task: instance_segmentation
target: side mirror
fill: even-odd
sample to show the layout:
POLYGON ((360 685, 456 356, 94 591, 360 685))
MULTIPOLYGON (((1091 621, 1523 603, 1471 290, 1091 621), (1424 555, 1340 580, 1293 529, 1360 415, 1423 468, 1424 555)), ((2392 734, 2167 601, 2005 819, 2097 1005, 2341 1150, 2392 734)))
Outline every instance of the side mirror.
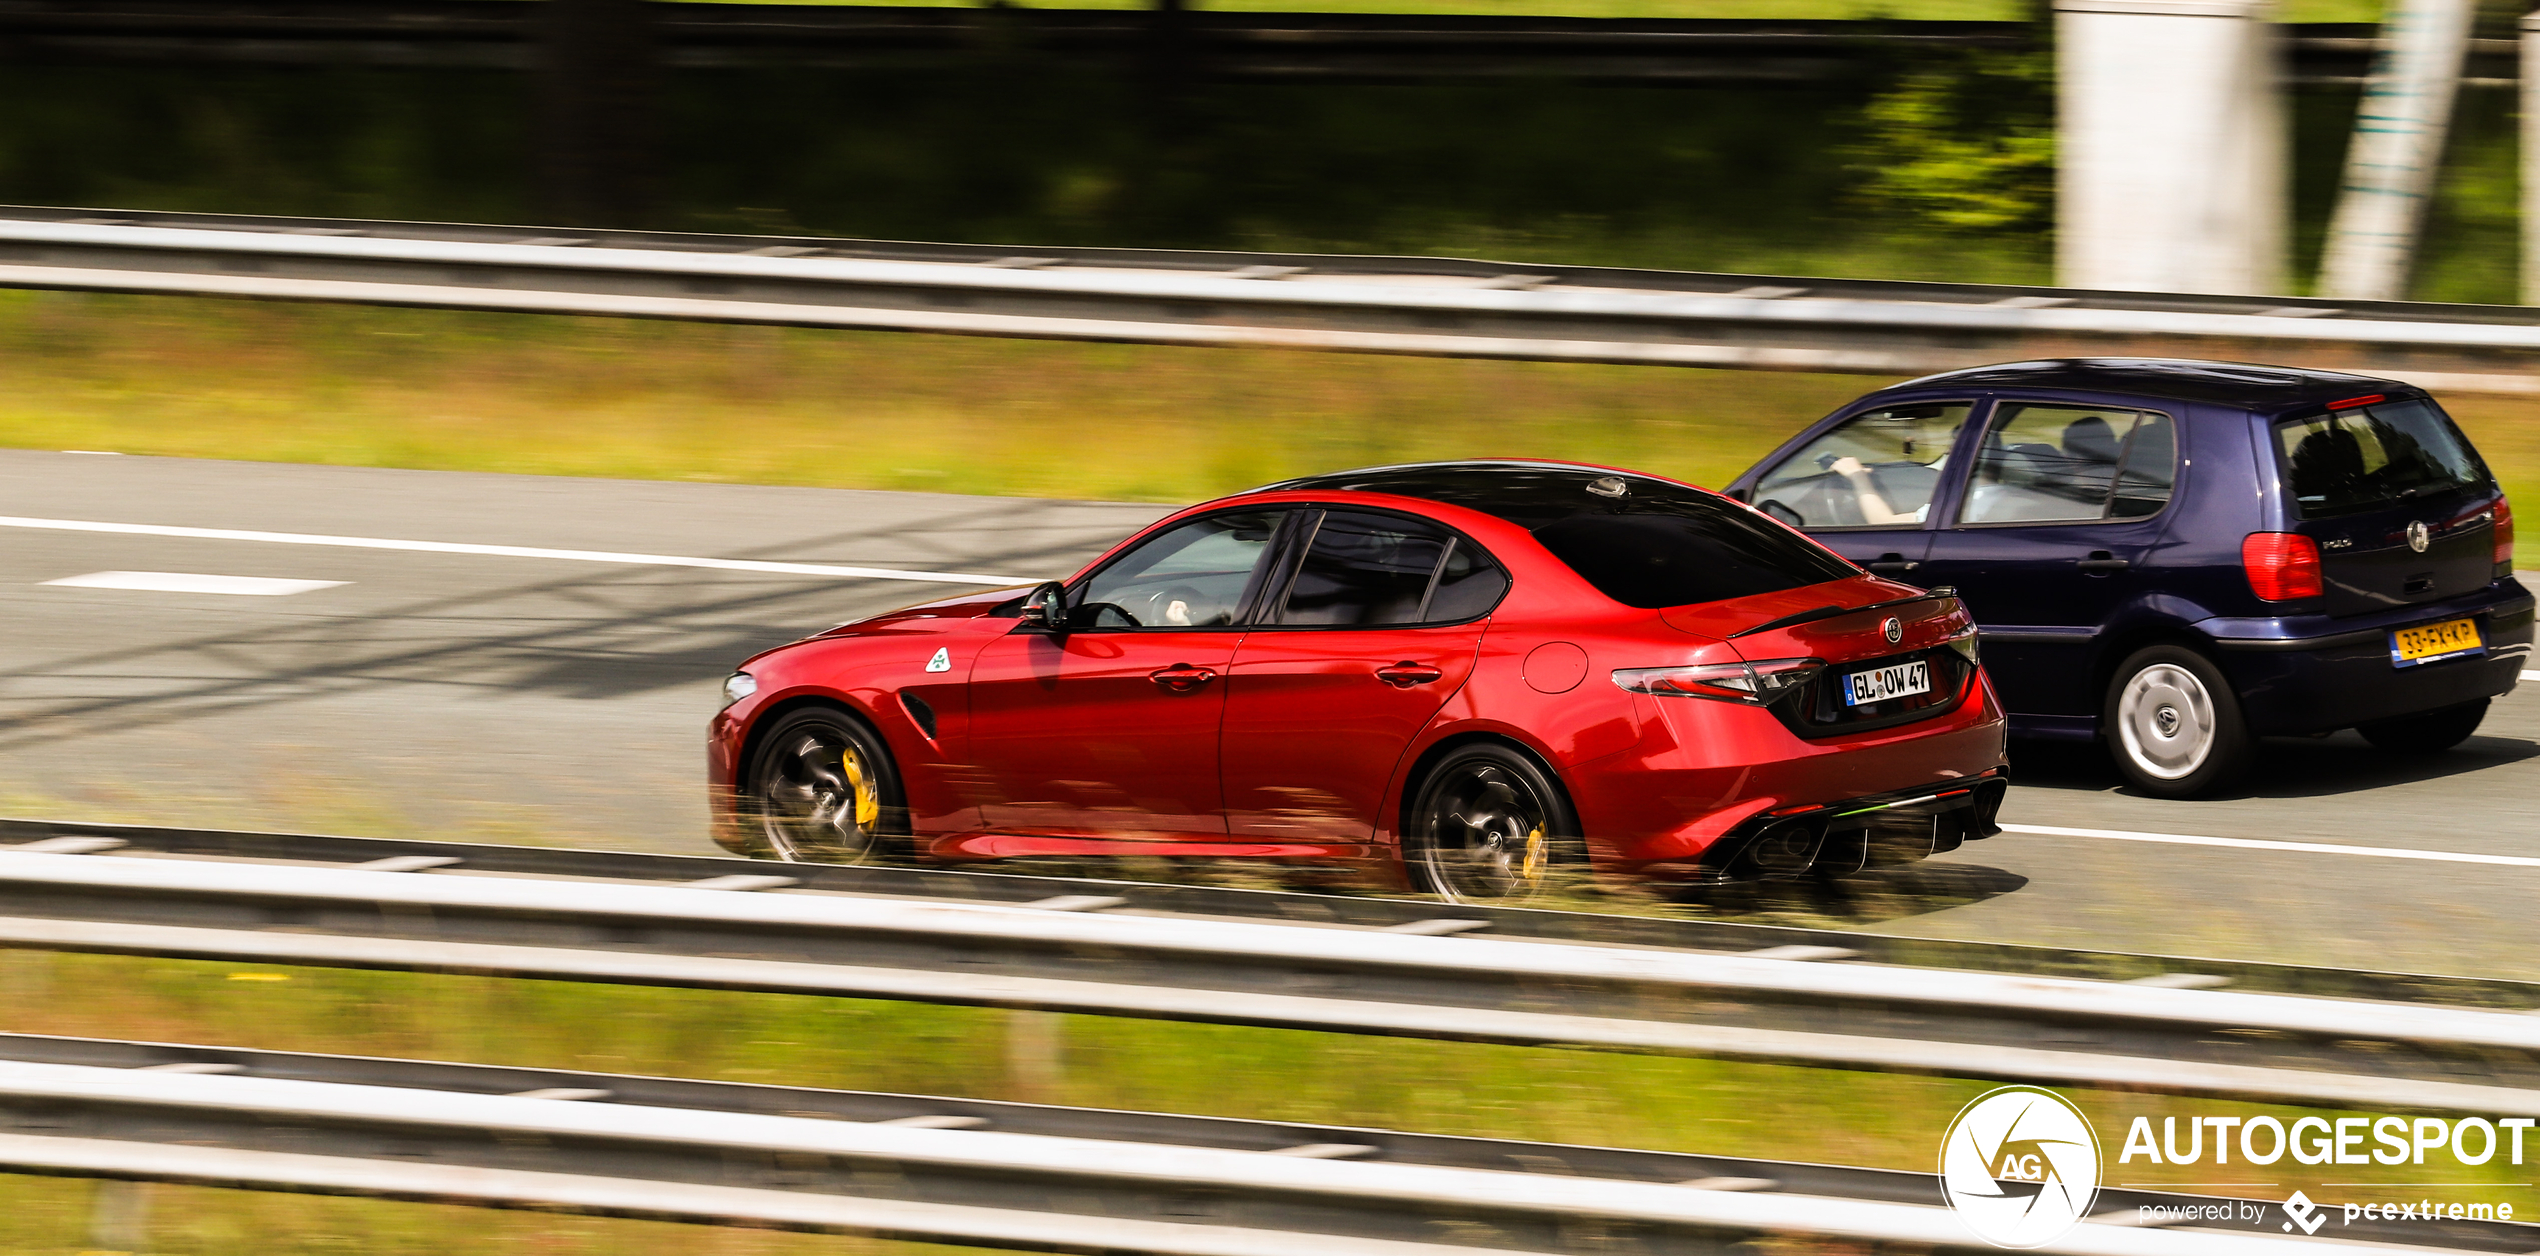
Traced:
POLYGON ((1061 583, 1045 582, 1034 589, 1022 605, 1020 618, 1023 625, 1057 633, 1065 631, 1068 617, 1066 606, 1066 589, 1061 583))

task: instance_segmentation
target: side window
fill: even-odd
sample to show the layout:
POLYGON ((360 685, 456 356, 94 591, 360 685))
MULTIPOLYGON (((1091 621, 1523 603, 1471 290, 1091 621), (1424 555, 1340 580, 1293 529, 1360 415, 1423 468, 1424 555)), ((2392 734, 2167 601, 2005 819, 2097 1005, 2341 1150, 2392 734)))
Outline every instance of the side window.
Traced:
POLYGON ((2168 499, 2174 475, 2175 441, 2168 416, 2104 407, 2005 404, 1998 413, 1980 451, 1959 522, 1971 524, 2092 521, 2110 517, 2129 518, 2155 514, 2168 499), (2120 464, 2127 483, 2119 491, 2120 464), (2140 438, 2141 451, 2131 449, 2140 438))
POLYGON ((2154 414, 2139 420, 2126 447, 2108 517, 2121 519, 2144 517, 2158 513, 2171 500, 2176 472, 2176 442, 2170 416, 2154 414))
POLYGON ((1333 510, 1325 513, 1302 559, 1278 622, 1289 625, 1354 626, 1416 623, 1449 539, 1444 531, 1401 516, 1333 510))
POLYGON ((1797 528, 1911 525, 1924 522, 1949 454, 1974 407, 1966 401, 1887 408, 1863 413, 1830 430, 1774 466, 1760 478, 1754 496, 1757 508, 1797 528))
POLYGON ((1082 627, 1203 628, 1231 625, 1263 561, 1284 511, 1251 511, 1211 515, 1184 523, 1150 538, 1094 574, 1076 593, 1070 618, 1082 627))
POLYGON ((1447 557, 1438 572, 1420 622, 1445 623, 1475 618, 1493 608, 1511 585, 1508 575, 1471 542, 1458 538, 1452 541, 1447 557))

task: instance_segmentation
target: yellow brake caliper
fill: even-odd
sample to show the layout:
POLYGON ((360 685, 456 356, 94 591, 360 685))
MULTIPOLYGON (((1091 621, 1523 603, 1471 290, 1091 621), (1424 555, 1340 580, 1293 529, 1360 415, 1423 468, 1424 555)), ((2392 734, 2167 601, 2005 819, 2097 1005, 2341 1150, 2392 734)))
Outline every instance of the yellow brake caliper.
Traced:
POLYGON ((850 748, 841 755, 841 762, 854 796, 854 819, 859 829, 869 831, 878 819, 880 807, 877 793, 870 785, 857 752, 850 748))
POLYGON ((1524 880, 1531 882, 1541 879, 1548 862, 1548 845, 1543 827, 1539 825, 1531 830, 1527 837, 1525 852, 1520 874, 1524 880))

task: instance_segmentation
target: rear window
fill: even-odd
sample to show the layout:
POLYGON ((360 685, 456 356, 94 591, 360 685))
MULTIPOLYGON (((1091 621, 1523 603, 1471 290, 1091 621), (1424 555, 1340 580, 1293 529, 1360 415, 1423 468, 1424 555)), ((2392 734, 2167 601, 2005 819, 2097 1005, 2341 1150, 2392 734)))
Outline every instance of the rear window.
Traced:
POLYGON ((2490 478, 2476 454, 2440 409, 2426 399, 2406 399, 2279 422, 2276 430, 2292 495, 2300 518, 2314 519, 2354 513, 2413 498, 2484 484, 2490 478))
MULTIPOLYGON (((1625 605, 1651 609, 1718 601, 1857 576, 1851 564, 1804 536, 1726 498, 1670 482, 1585 468, 1529 463, 1464 463, 1379 467, 1283 482, 1267 488, 1380 492, 1453 503, 1526 527, 1543 546, 1608 597, 1625 605)), ((1471 598, 1496 597, 1505 578, 1484 571, 1471 598)), ((1465 597, 1462 584, 1442 582, 1437 598, 1465 597)))

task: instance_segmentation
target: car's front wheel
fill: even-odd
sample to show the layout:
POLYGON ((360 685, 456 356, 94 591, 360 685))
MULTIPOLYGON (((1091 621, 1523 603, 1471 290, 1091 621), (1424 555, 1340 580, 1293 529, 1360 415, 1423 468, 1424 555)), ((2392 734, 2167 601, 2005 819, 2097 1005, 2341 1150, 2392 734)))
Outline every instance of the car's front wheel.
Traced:
POLYGON ((2219 790, 2245 773, 2254 755, 2254 746, 2229 683, 2212 661, 2189 647, 2158 644, 2136 652, 2117 669, 2108 691, 2103 716, 2103 732, 2120 772, 2136 789, 2160 798, 2192 798, 2219 790))
POLYGON ((2480 699, 2415 715, 2360 725, 2357 730, 2369 743, 2386 752, 2401 754, 2431 754, 2451 749, 2475 733, 2489 706, 2489 699, 2480 699))
POLYGON ((1409 814, 1404 836, 1406 859, 1423 887, 1450 902, 1497 904, 1521 902, 1545 890, 1553 867, 1575 856, 1578 821, 1557 783, 1530 758, 1506 746, 1484 743, 1455 749, 1427 775, 1409 814))
POLYGON ((859 720, 830 708, 807 708, 783 715, 760 741, 747 777, 746 797, 756 856, 785 861, 863 863, 889 851, 890 835, 904 830, 904 803, 894 765, 882 740, 859 720))

